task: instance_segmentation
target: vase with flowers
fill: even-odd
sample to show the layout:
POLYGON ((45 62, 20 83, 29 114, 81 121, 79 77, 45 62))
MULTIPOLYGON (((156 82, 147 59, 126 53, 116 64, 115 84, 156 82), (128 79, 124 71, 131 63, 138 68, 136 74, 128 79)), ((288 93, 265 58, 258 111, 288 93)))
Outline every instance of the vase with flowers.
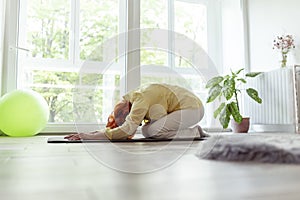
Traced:
POLYGON ((295 48, 294 40, 293 36, 288 34, 288 35, 277 36, 276 39, 274 39, 273 49, 277 49, 280 50, 282 59, 281 62, 281 67, 283 68, 287 66, 287 55, 291 49, 295 48))

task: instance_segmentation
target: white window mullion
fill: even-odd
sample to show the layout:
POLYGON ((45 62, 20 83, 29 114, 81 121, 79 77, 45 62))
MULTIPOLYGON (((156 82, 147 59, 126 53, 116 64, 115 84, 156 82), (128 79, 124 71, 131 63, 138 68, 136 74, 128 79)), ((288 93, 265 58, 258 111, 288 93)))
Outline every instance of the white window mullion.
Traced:
POLYGON ((169 33, 168 38, 168 49, 169 47, 168 54, 168 65, 170 68, 174 68, 175 66, 175 55, 171 52, 174 52, 174 33, 175 21, 174 23, 175 18, 174 1, 175 0, 168 0, 168 27, 169 33))
POLYGON ((18 34, 18 29, 19 7, 19 0, 9 0, 11 1, 7 1, 6 6, 7 11, 6 13, 5 22, 4 51, 3 62, 2 89, 2 94, 4 94, 13 90, 17 88, 17 62, 18 44, 17 40, 18 34))
POLYGON ((139 32, 140 26, 140 0, 128 0, 127 3, 127 34, 128 32, 127 39, 127 46, 126 44, 127 52, 126 66, 125 73, 125 91, 128 91, 133 89, 139 86, 140 84, 140 30, 139 32))
POLYGON ((242 12, 243 22, 243 27, 244 45, 244 56, 245 68, 246 72, 250 72, 251 70, 250 52, 250 48, 249 25, 249 20, 248 5, 248 1, 244 0, 241 0, 240 3, 241 8, 242 12))
POLYGON ((80 59, 79 37, 79 26, 80 8, 80 0, 70 0, 71 2, 71 16, 70 39, 70 44, 69 55, 70 61, 74 64, 78 63, 80 59))
POLYGON ((127 5, 127 0, 119 0, 119 32, 119 39, 118 37, 119 43, 119 47, 118 57, 119 55, 118 63, 120 63, 119 67, 120 66, 125 66, 120 68, 120 73, 121 80, 120 95, 122 95, 126 93, 125 81, 126 82, 124 77, 123 79, 126 70, 125 69, 127 59, 126 56, 126 50, 127 46, 126 44, 127 38, 126 38, 128 34, 126 34, 127 32, 127 18, 128 12, 127 5))
MULTIPOLYGON (((6 1, 1 1, 0 4, 0 12, 1 10, 0 19, 0 66, 2 66, 3 62, 4 46, 4 38, 5 22, 5 13, 7 12, 6 9, 6 1)), ((1 94, 2 86, 2 82, 0 80, 0 96, 1 94)), ((0 68, 0 75, 2 78, 2 68, 0 68)))

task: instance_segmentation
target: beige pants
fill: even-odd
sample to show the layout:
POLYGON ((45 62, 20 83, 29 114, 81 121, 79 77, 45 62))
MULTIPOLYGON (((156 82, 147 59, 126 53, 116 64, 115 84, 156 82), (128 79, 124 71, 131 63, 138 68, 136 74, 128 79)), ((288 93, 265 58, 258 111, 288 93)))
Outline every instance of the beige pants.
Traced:
POLYGON ((142 129, 142 134, 147 138, 151 137, 152 138, 164 138, 187 137, 194 137, 199 136, 199 126, 194 126, 203 118, 204 112, 204 108, 199 108, 201 109, 195 109, 183 110, 175 111, 167 115, 160 119, 143 126, 142 129))

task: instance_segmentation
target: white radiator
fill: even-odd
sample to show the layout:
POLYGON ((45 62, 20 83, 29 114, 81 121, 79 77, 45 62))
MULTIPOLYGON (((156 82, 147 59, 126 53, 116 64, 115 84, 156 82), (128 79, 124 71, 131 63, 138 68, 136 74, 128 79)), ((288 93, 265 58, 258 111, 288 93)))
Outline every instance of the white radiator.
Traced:
POLYGON ((243 100, 244 104, 244 114, 250 116, 251 124, 251 129, 255 131, 285 132, 294 132, 298 130, 297 100, 297 84, 300 80, 299 75, 297 72, 297 67, 290 68, 280 69, 269 72, 266 72, 257 77, 248 79, 248 87, 252 87, 256 89, 263 101, 263 104, 258 104, 248 97, 244 96, 243 100))

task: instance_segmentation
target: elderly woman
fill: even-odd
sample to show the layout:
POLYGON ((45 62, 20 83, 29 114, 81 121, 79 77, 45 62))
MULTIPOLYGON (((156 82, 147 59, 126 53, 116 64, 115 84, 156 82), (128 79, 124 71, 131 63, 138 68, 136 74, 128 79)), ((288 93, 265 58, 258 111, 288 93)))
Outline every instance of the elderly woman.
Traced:
POLYGON ((147 138, 164 138, 168 139, 176 137, 202 137, 207 136, 198 124, 204 116, 204 108, 202 103, 198 97, 188 90, 178 86, 163 84, 151 84, 139 88, 126 94, 123 98, 115 107, 113 113, 109 116, 107 125, 105 129, 88 133, 84 133, 72 134, 65 137, 70 140, 91 139, 132 139, 138 128, 142 124, 142 134, 147 138))

